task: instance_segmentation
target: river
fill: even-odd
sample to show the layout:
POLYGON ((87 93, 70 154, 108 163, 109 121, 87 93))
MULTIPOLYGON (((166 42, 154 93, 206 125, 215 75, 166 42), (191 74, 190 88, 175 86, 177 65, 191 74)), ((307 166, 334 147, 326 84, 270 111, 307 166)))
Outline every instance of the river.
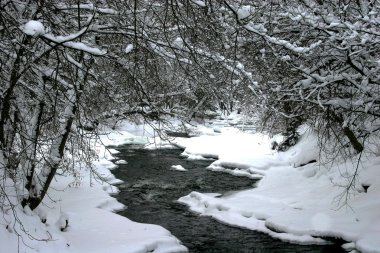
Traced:
POLYGON ((256 181, 245 177, 238 177, 223 173, 215 172, 205 169, 211 162, 210 160, 200 160, 190 161, 180 157, 181 149, 169 149, 147 150, 138 146, 126 145, 114 148, 121 152, 116 156, 128 162, 127 164, 120 164, 118 168, 113 171, 116 177, 126 182, 119 186, 121 192, 115 197, 128 208, 119 212, 119 214, 138 222, 155 224, 165 227, 187 247, 191 253, 205 252, 210 253, 232 253, 236 252, 245 253, 294 253, 298 252, 323 253, 333 253, 346 252, 337 245, 298 245, 285 242, 272 238, 266 234, 223 224, 205 216, 200 216, 189 211, 187 207, 178 203, 177 199, 188 194, 192 191, 198 191, 204 193, 216 193, 227 194, 233 191, 241 190, 253 187, 256 181), (178 171, 171 169, 171 165, 182 165, 187 171, 178 171))

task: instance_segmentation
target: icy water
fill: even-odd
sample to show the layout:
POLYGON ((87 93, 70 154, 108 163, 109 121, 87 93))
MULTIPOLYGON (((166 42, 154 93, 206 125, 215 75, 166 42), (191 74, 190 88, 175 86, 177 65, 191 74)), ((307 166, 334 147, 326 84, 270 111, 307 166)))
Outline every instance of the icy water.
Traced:
POLYGON ((252 187, 256 181, 243 177, 238 177, 227 174, 215 172, 205 169, 211 162, 210 160, 189 161, 180 157, 181 150, 176 149, 150 150, 141 149, 137 146, 128 145, 115 148, 122 153, 117 154, 117 158, 126 160, 128 164, 119 166, 113 172, 117 178, 123 180, 125 184, 120 185, 120 193, 116 196, 118 200, 126 205, 127 209, 118 213, 137 222, 157 224, 166 228, 181 241, 187 247, 191 253, 205 252, 210 253, 281 253, 299 253, 303 252, 324 253, 330 252, 334 253, 345 252, 337 245, 322 246, 309 246, 291 244, 274 239, 265 234, 226 225, 216 221, 209 217, 199 216, 189 211, 187 207, 176 202, 177 199, 188 194, 192 191, 219 193, 224 194, 233 191, 246 189, 252 187), (189 170, 185 172, 171 170, 170 166, 179 164, 189 170))

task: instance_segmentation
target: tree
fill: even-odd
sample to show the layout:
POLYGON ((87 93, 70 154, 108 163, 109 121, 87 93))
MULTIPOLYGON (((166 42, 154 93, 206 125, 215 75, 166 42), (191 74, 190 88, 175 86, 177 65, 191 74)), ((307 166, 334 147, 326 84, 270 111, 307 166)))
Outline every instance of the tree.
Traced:
POLYGON ((273 133, 282 132, 290 138, 295 137, 297 128, 302 124, 313 126, 323 138, 328 138, 344 147, 349 146, 358 154, 364 149, 366 136, 379 131, 379 68, 378 3, 374 1, 334 1, 324 2, 315 0, 271 1, 197 1, 193 0, 149 1, 145 0, 82 2, 73 0, 57 1, 2 1, 0 7, 0 98, 0 159, 2 178, 20 183, 27 194, 20 196, 22 205, 34 209, 42 202, 56 173, 72 158, 90 162, 92 155, 87 136, 96 136, 97 125, 111 117, 115 119, 140 115, 150 120, 158 120, 167 114, 189 119, 197 113, 219 106, 230 111, 237 100, 248 110, 258 115, 262 125, 273 133))
POLYGON ((282 132, 293 132, 300 124, 305 123, 315 127, 323 138, 329 138, 345 147, 348 143, 357 154, 363 150, 366 137, 380 129, 376 126, 368 128, 369 125, 376 125, 379 113, 378 88, 379 84, 377 59, 379 54, 378 40, 378 3, 374 1, 297 1, 258 1, 248 6, 246 2, 223 1, 235 19, 235 28, 246 33, 250 40, 260 40, 262 57, 256 62, 256 66, 262 64, 263 71, 256 72, 254 78, 259 82, 259 86, 254 88, 253 98, 259 98, 262 103, 252 108, 266 111, 261 120, 270 127, 274 125, 282 132))
MULTIPOLYGON (((243 69, 235 68, 235 60, 230 60, 217 52, 222 45, 217 39, 224 36, 214 12, 200 2, 184 1, 102 1, 96 4, 77 1, 1 1, 0 26, 1 41, 0 50, 1 77, 0 94, 0 159, 2 178, 16 182, 27 192, 19 196, 22 205, 35 209, 42 202, 57 171, 64 169, 69 159, 91 161, 92 153, 87 136, 96 136, 96 126, 109 117, 127 117, 137 114, 152 120, 160 119, 161 115, 169 113, 192 117, 194 113, 211 107, 223 100, 231 100, 230 96, 225 94, 227 79, 233 80, 248 75, 243 69)), ((7 195, 2 189, 1 195, 7 195)))

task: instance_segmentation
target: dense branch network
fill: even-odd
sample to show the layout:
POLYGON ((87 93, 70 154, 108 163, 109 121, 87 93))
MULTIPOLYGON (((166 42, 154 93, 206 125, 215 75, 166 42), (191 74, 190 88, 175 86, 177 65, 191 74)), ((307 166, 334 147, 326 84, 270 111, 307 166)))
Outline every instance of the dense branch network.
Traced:
MULTIPOLYGON (((94 3, 69 0, 65 1, 2 1, 0 5, 0 175, 7 183, 18 182, 26 191, 15 200, 34 209, 39 205, 48 191, 50 183, 59 170, 69 170, 70 159, 82 160, 90 163, 93 156, 87 137, 96 135, 97 125, 111 118, 115 120, 141 115, 150 120, 160 120, 164 114, 190 119, 209 109, 221 109, 231 111, 240 107, 257 118, 266 130, 274 134, 281 132, 291 139, 297 137, 297 128, 306 123, 321 134, 321 140, 338 143, 352 152, 360 153, 365 147, 365 140, 380 130, 379 50, 380 22, 378 1, 249 1, 190 1, 184 0, 158 1, 98 1, 94 3)), ((8 194, 1 189, 2 196, 8 194)))

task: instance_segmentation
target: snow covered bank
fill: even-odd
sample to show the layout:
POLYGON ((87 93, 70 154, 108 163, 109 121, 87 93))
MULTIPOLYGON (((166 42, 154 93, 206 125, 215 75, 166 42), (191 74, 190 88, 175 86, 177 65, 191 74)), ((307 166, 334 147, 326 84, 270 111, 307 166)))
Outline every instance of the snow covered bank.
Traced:
MULTIPOLYGON (((5 206, 0 206, 0 238, 1 252, 37 252, 98 253, 110 252, 117 253, 134 252, 138 253, 153 252, 186 252, 187 250, 182 244, 165 229, 156 225, 137 223, 111 212, 125 207, 109 195, 118 191, 114 184, 121 183, 109 172, 116 166, 110 161, 112 154, 106 150, 103 144, 112 145, 118 145, 126 143, 148 143, 143 128, 124 123, 117 130, 102 138, 102 143, 97 143, 95 147, 96 152, 99 156, 99 160, 95 164, 95 170, 91 171, 83 167, 77 166, 76 176, 56 176, 48 195, 44 200, 43 205, 34 211, 17 205, 12 209, 5 206), (97 179, 95 173, 102 178, 103 182, 97 179), (40 221, 47 219, 45 224, 40 221), (14 222, 16 217, 19 222, 14 222)), ((11 181, 4 185, 9 185, 9 191, 14 188, 11 181)), ((16 204, 16 198, 9 200, 16 204)))
MULTIPOLYGON (((227 195, 193 192, 183 197, 179 201, 189 206, 193 211, 216 218, 222 222, 264 232, 276 238, 302 244, 326 244, 325 237, 337 237, 353 243, 344 245, 348 249, 356 249, 362 252, 380 252, 380 202, 378 198, 380 191, 380 157, 374 155, 362 157, 362 162, 359 167, 360 173, 354 190, 349 196, 348 205, 344 205, 344 189, 338 185, 346 186, 357 166, 354 159, 331 166, 318 163, 305 164, 314 159, 318 160, 318 150, 315 137, 309 133, 305 133, 298 145, 283 153, 278 153, 271 150, 271 138, 265 135, 244 133, 230 127, 219 127, 217 132, 211 125, 208 129, 203 126, 194 130, 202 136, 190 138, 177 138, 173 140, 176 145, 184 147, 183 156, 193 159, 212 157, 218 159, 211 164, 209 169, 257 178, 263 178, 257 183, 257 188, 227 195)), ((66 252, 70 253, 95 252, 183 252, 187 249, 166 230, 159 226, 136 223, 110 212, 124 207, 108 194, 117 193, 117 188, 112 185, 120 182, 109 172, 116 165, 110 162, 114 150, 106 150, 104 145, 139 144, 151 143, 150 148, 170 146, 170 142, 158 140, 151 129, 124 123, 102 139, 102 143, 96 144, 95 149, 100 158, 95 164, 96 171, 106 182, 95 180, 94 174, 84 168, 78 168, 77 176, 57 176, 43 206, 34 212, 17 206, 13 209, 0 208, 0 236, 1 250, 5 252, 16 252, 19 246, 21 252, 66 252), (15 214, 27 232, 36 238, 28 237, 14 220, 15 214), (46 219, 46 224, 41 223, 40 219, 46 219)), ((5 183, 10 186, 12 182, 5 183)))
POLYGON ((363 252, 380 252, 380 216, 378 212, 380 208, 380 201, 378 197, 380 193, 380 157, 373 155, 362 157, 362 161, 359 166, 360 172, 355 186, 348 196, 347 204, 344 193, 344 186, 348 185, 355 171, 357 164, 354 159, 334 164, 306 163, 313 160, 318 160, 319 151, 315 136, 307 131, 298 144, 286 152, 278 153, 270 149, 270 138, 261 134, 250 134, 238 132, 222 131, 220 135, 204 136, 178 140, 180 146, 185 147, 184 156, 201 155, 218 157, 219 159, 210 165, 210 169, 229 172, 233 174, 263 177, 257 184, 257 188, 236 193, 228 196, 212 195, 204 193, 194 192, 178 200, 189 206, 194 212, 213 217, 223 222, 267 233, 274 237, 284 240, 301 244, 326 243, 322 238, 341 238, 354 244, 346 244, 363 252), (367 190, 361 185, 370 185, 367 190))

